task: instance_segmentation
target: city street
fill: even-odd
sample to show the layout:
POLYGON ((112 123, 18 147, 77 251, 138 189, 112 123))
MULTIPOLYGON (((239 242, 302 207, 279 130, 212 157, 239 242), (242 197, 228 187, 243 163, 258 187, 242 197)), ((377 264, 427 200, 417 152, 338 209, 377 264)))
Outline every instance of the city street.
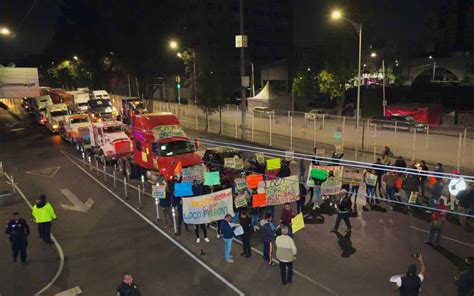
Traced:
MULTIPOLYGON (((435 249, 424 244, 428 222, 410 214, 391 211, 388 204, 380 204, 385 211, 362 211, 363 197, 359 198, 358 217, 352 218, 353 230, 351 235, 346 235, 344 226, 340 227, 341 235, 329 234, 337 215, 325 215, 324 224, 309 224, 294 236, 299 253, 295 262, 296 275, 292 285, 281 286, 278 267, 268 267, 256 251, 250 259, 239 256, 242 247, 236 242, 233 246, 234 264, 225 263, 223 259, 223 241, 217 238, 214 230, 209 230, 210 242, 195 243, 194 233, 183 231, 182 237, 174 237, 172 229, 165 228, 163 220, 156 221, 154 200, 145 195, 139 206, 136 189, 128 188, 126 200, 122 182, 114 190, 111 178, 104 179, 103 174, 83 163, 81 156, 71 145, 33 123, 16 107, 10 113, 0 108, 0 159, 6 172, 13 177, 18 187, 32 204, 44 192, 58 214, 58 220, 54 222, 53 233, 65 256, 60 256, 53 245, 44 245, 38 239, 35 225, 30 221, 31 233, 29 240, 29 266, 22 266, 12 262, 7 237, 0 246, 2 256, 0 274, 4 280, 0 285, 0 295, 31 295, 45 287, 53 278, 61 262, 64 262, 57 279, 43 295, 52 295, 78 286, 85 295, 111 295, 120 282, 121 273, 131 271, 143 295, 230 295, 234 294, 259 295, 390 295, 394 289, 389 279, 392 275, 403 274, 408 265, 416 262, 410 254, 422 252, 427 270, 425 281, 422 286, 423 295, 455 295, 453 278, 458 274, 463 258, 474 253, 474 234, 452 223, 445 225, 441 247, 435 249), (352 246, 356 250, 348 255, 346 250, 352 246)), ((31 217, 26 204, 19 194, 16 203, 0 209, 4 221, 10 218, 12 212, 19 211, 28 222, 31 217)), ((200 132, 188 131, 189 136, 226 142, 230 139, 200 132)), ((263 248, 257 232, 252 239, 252 246, 259 251, 263 248)), ((293 174, 298 171, 297 165, 292 165, 293 174)), ((107 171, 111 174, 114 167, 108 166, 107 171)), ((145 191, 151 192, 148 183, 145 191)))

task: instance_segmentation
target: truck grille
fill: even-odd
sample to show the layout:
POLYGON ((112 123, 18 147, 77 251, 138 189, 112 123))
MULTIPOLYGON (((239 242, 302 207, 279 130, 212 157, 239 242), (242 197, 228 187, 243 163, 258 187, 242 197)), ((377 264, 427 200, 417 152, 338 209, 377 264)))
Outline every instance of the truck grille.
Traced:
POLYGON ((118 140, 114 141, 114 145, 116 155, 121 154, 125 154, 131 152, 131 149, 129 140, 128 139, 126 140, 118 140))

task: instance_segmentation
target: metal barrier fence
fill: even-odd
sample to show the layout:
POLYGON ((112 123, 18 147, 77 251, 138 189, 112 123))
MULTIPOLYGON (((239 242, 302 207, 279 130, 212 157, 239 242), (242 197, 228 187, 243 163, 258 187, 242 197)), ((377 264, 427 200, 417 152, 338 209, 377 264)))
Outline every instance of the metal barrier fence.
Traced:
MULTIPOLYGON (((284 110, 276 110, 273 114, 246 112, 244 136, 241 128, 242 120, 239 106, 233 105, 227 105, 220 108, 204 108, 194 105, 182 105, 160 101, 151 100, 146 102, 150 112, 165 111, 176 114, 185 128, 201 132, 205 132, 248 141, 258 144, 286 150, 291 149, 306 153, 312 153, 314 147, 325 149, 326 156, 331 156, 335 149, 333 145, 342 145, 345 150, 345 158, 371 162, 376 161, 387 144, 396 156, 402 156, 408 163, 410 159, 424 160, 429 164, 433 165, 439 162, 459 170, 464 170, 474 167, 474 130, 466 128, 440 127, 413 128, 382 122, 372 122, 366 118, 360 121, 359 131, 357 132, 355 118, 334 115, 320 114, 313 116, 303 112, 292 112, 284 110)), ((113 96, 117 102, 120 96, 113 96)))

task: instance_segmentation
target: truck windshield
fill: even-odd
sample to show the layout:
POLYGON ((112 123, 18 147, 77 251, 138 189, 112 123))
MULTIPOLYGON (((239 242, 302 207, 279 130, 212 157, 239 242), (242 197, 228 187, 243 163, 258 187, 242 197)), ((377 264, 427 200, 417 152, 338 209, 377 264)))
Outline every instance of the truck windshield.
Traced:
POLYGON ((52 111, 51 114, 52 117, 63 116, 68 115, 68 111, 66 110, 61 110, 57 111, 52 111))
POLYGON ((122 131, 122 127, 120 126, 107 126, 109 127, 104 127, 103 130, 104 133, 109 133, 120 132, 122 131))
POLYGON ((108 107, 110 106, 110 101, 105 99, 98 99, 96 100, 89 100, 88 103, 92 109, 93 108, 108 107))
POLYGON ((183 140, 178 140, 180 141, 176 141, 164 143, 158 143, 159 151, 159 155, 162 156, 171 156, 194 152, 194 146, 192 142, 183 140))
POLYGON ((89 121, 88 118, 74 118, 72 119, 71 120, 71 124, 81 123, 85 123, 89 121))

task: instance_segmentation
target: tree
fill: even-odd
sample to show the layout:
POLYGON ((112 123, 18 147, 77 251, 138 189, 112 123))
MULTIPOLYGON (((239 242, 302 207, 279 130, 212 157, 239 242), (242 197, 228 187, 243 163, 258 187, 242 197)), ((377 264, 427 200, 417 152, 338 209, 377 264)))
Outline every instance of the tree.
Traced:
POLYGON ((317 80, 315 76, 309 71, 304 70, 297 73, 293 79, 292 86, 292 90, 293 94, 299 98, 303 98, 307 101, 313 97, 317 92, 318 85, 317 84, 317 80))
POLYGON ((318 74, 317 79, 319 85, 319 89, 321 93, 327 94, 331 100, 335 100, 337 105, 337 113, 341 114, 345 98, 346 84, 349 80, 347 75, 340 74, 328 71, 329 70, 323 70, 318 74))
POLYGON ((52 64, 47 70, 46 78, 51 86, 61 87, 65 89, 73 89, 77 87, 82 86, 90 85, 92 77, 91 72, 80 62, 72 62, 67 60, 57 64, 52 64))

